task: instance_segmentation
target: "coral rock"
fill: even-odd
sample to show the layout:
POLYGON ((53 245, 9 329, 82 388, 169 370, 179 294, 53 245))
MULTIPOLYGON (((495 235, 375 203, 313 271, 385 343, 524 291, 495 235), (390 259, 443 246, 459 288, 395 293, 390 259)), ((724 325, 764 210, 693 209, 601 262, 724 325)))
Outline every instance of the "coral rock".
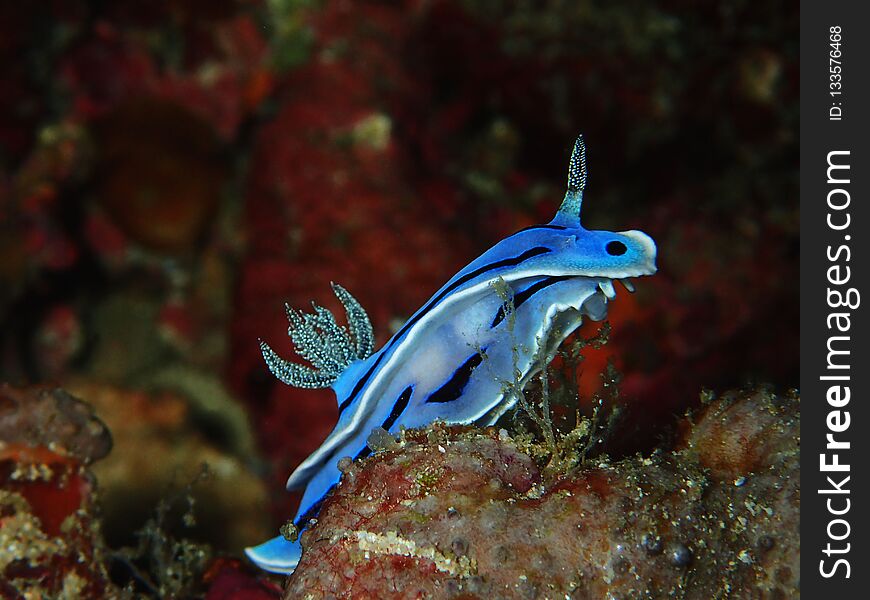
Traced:
POLYGON ((97 524, 92 515, 93 480, 83 464, 105 455, 112 445, 106 427, 94 417, 89 406, 60 390, 31 389, 22 391, 3 384, 0 388, 0 549, 0 595, 12 598, 29 597, 76 598, 109 596, 114 587, 109 580, 105 564, 105 551, 97 524))
POLYGON ((2 383, 0 387, 0 440, 6 444, 19 443, 34 447, 51 447, 71 456, 83 463, 89 463, 107 455, 112 447, 111 434, 104 424, 95 416, 91 407, 61 389, 45 389, 23 390, 2 383))
POLYGON ((798 597, 799 545, 798 399, 779 399, 763 391, 744 395, 729 395, 707 406, 675 451, 628 458, 613 463, 601 458, 570 473, 548 476, 505 431, 434 427, 424 432, 406 432, 399 448, 386 450, 349 467, 334 495, 326 501, 315 525, 302 535, 304 554, 287 587, 286 598, 366 597, 399 598, 673 597, 694 598, 740 597, 798 597), (718 438, 704 433, 717 426, 718 438))

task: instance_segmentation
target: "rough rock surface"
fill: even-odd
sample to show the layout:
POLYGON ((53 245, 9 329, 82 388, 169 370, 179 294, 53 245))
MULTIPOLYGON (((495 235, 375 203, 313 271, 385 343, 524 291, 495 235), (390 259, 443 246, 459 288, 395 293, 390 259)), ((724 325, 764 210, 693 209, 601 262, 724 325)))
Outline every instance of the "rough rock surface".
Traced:
POLYGON ((421 432, 407 432, 398 445, 357 463, 344 465, 345 475, 335 494, 325 504, 316 524, 302 535, 304 553, 299 567, 287 582, 285 598, 669 598, 799 598, 799 399, 756 391, 711 399, 686 425, 674 450, 612 462, 598 458, 571 472, 549 477, 506 431, 435 427, 421 432))
POLYGON ((112 447, 112 438, 109 431, 100 419, 95 416, 92 407, 61 389, 40 388, 29 390, 18 389, 3 383, 0 387, 0 440, 4 443, 19 443, 31 446, 56 446, 62 448, 64 452, 87 464, 107 455, 112 447))
POLYGON ((0 598, 56 598, 67 599, 109 597, 118 591, 109 579, 105 563, 105 551, 98 522, 93 513, 93 478, 83 465, 104 455, 112 447, 108 431, 93 415, 88 405, 63 391, 39 388, 19 389, 4 385, 0 387, 0 598))
POLYGON ((114 428, 118 442, 109 458, 103 457, 113 447, 108 428, 95 415, 94 407, 61 389, 0 387, 0 599, 46 598, 72 600, 88 598, 205 597, 209 600, 253 600, 279 597, 281 591, 248 563, 220 557, 207 566, 209 548, 170 536, 167 519, 171 506, 161 510, 160 503, 173 503, 168 483, 173 476, 184 477, 197 461, 209 461, 213 477, 193 491, 201 494, 196 515, 206 527, 227 530, 215 537, 232 540, 263 535, 256 525, 265 513, 262 487, 237 459, 210 446, 191 432, 184 436, 184 402, 172 395, 152 396, 105 386, 78 384, 78 393, 89 400, 114 428), (139 548, 111 549, 103 537, 115 523, 105 517, 107 512, 129 519, 143 511, 150 512, 150 520, 137 533, 139 548), (239 515, 226 528, 227 515, 239 515), (101 481, 97 491, 95 472, 101 481))

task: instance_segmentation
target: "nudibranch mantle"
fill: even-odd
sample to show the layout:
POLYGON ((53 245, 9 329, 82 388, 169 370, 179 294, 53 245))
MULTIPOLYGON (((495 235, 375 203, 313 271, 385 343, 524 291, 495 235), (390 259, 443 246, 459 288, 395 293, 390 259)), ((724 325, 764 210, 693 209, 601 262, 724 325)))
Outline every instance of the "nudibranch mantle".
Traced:
MULTIPOLYGON (((394 434, 401 428, 423 427, 438 419, 449 423, 491 425, 517 402, 513 390, 519 389, 552 358, 558 347, 586 318, 599 321, 606 317, 607 301, 616 296, 612 280, 620 280, 633 292, 628 278, 655 274, 656 245, 650 237, 639 231, 614 232, 586 230, 579 221, 587 174, 585 148, 581 135, 574 145, 568 172, 568 188, 560 209, 551 223, 529 227, 499 242, 452 277, 379 351, 373 353, 374 337, 367 314, 347 290, 333 283, 333 290, 347 312, 347 328, 338 325, 330 311, 315 305, 313 314, 304 314, 287 307, 289 334, 300 357, 310 362, 312 367, 286 361, 264 343, 260 343, 267 365, 276 377, 290 385, 309 388, 333 387, 339 406, 339 421, 329 436, 288 478, 287 489, 305 489, 294 523, 300 533, 341 478, 337 463, 341 457, 363 458, 372 452, 367 443, 373 429, 382 428, 394 434)), ((278 573, 292 573, 301 557, 301 543, 278 536, 245 552, 261 568, 278 573)))

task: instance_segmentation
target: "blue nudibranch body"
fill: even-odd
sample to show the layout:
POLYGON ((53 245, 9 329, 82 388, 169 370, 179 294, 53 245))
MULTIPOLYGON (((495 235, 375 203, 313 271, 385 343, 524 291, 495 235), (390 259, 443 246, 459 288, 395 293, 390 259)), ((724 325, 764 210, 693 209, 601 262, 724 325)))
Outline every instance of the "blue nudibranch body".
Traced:
MULTIPOLYGON (((306 488, 294 523, 301 533, 341 477, 336 462, 345 455, 357 459, 372 453, 367 441, 373 429, 382 428, 394 434, 401 427, 422 427, 438 419, 450 423, 491 425, 517 402, 511 391, 520 388, 552 358, 559 345, 581 324, 584 316, 597 321, 606 317, 607 301, 615 296, 613 280, 620 280, 632 291, 627 278, 655 274, 655 241, 640 231, 609 232, 583 229, 579 219, 586 179, 585 149, 582 136, 577 139, 570 162, 567 193, 553 221, 524 229, 497 243, 451 278, 381 349, 373 353, 373 331, 365 311, 345 289, 333 283, 333 289, 347 311, 348 329, 337 324, 331 312, 315 305, 313 315, 287 309, 290 336, 299 355, 314 368, 281 359, 267 344, 260 342, 266 363, 275 376, 289 385, 308 388, 333 387, 339 406, 339 421, 322 445, 290 475, 287 489, 306 488)), ((280 573, 292 573, 301 557, 300 543, 281 536, 245 551, 263 569, 280 573)))

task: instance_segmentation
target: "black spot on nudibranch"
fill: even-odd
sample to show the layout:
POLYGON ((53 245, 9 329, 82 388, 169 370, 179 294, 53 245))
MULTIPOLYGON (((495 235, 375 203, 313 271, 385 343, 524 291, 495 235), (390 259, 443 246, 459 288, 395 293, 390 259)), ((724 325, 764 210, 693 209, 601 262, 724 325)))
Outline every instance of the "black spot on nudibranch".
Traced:
POLYGON ((460 397, 472 374, 475 368, 480 365, 483 359, 482 352, 486 351, 484 348, 480 353, 476 353, 469 357, 453 374, 450 379, 434 392, 426 399, 426 403, 445 403, 455 400, 460 397))
MULTIPOLYGON (((408 386, 400 395, 397 399, 390 414, 385 420, 382 425, 382 429, 388 432, 398 419, 407 407, 413 392, 413 386, 408 386)), ((370 456, 374 450, 367 444, 354 457, 354 461, 370 456)))
POLYGON ((407 407, 413 391, 413 386, 408 386, 401 394, 396 401, 390 414, 382 424, 382 428, 388 432, 407 407))
POLYGON ((614 240, 615 241, 608 242, 605 248, 606 252, 610 255, 615 256, 619 256, 625 254, 628 248, 622 242, 614 240))

